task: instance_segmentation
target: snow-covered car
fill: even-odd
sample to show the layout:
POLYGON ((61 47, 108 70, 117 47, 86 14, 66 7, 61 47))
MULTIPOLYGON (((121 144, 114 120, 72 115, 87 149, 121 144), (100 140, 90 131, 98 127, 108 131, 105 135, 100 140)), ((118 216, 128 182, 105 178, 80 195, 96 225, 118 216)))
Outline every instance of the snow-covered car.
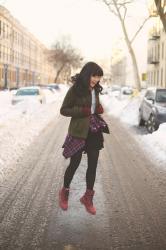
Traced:
POLYGON ((60 84, 56 83, 51 83, 47 85, 49 87, 54 89, 55 90, 59 91, 60 89, 60 84))
POLYGON ((115 97, 119 97, 121 92, 121 87, 118 85, 112 85, 110 88, 109 95, 115 97))
POLYGON ((101 93, 103 95, 107 95, 109 91, 109 88, 106 86, 102 85, 103 89, 101 93))
POLYGON ((107 89, 103 89, 101 93, 103 95, 107 95, 108 93, 107 89))
POLYGON ((128 87, 126 86, 121 89, 122 94, 127 95, 132 95, 133 94, 133 90, 132 87, 128 87))
POLYGON ((45 100, 45 96, 41 88, 37 86, 31 86, 29 87, 23 87, 19 88, 13 96, 12 99, 12 104, 14 105, 21 102, 30 101, 30 102, 32 101, 36 101, 40 103, 45 103, 46 99, 45 100))
POLYGON ((139 108, 139 116, 138 120, 139 126, 141 126, 145 125, 149 133, 151 133, 158 129, 159 125, 166 122, 166 88, 148 88, 146 92, 139 108))
POLYGON ((121 91, 121 86, 119 85, 113 85, 112 84, 111 89, 112 92, 117 91, 121 91))

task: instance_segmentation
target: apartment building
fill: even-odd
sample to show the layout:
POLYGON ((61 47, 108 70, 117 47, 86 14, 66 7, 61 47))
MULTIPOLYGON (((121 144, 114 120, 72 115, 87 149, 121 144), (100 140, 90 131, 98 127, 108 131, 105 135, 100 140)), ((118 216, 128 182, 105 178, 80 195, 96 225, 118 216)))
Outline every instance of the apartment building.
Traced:
POLYGON ((42 84, 46 83, 53 82, 55 75, 55 71, 53 66, 47 59, 47 54, 48 49, 29 32, 26 28, 21 25, 19 21, 14 18, 6 8, 0 5, 0 88, 10 88, 31 85, 42 84))
POLYGON ((157 16, 155 8, 155 5, 153 4, 150 9, 151 13, 153 13, 151 19, 152 23, 152 27, 149 33, 148 48, 148 57, 147 78, 147 85, 150 86, 157 86, 166 88, 166 33, 164 30, 161 22, 159 16, 157 16))

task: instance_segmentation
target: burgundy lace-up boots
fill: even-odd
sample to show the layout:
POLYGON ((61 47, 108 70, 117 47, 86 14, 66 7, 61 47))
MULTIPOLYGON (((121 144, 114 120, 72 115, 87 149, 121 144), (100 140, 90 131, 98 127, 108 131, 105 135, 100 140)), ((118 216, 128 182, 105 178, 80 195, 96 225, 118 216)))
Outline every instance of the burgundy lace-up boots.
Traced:
POLYGON ((68 202, 69 192, 69 188, 65 188, 63 187, 59 192, 59 207, 60 205, 61 209, 66 210, 68 209, 68 202))
POLYGON ((96 209, 93 204, 93 197, 95 192, 93 191, 95 190, 89 190, 87 189, 85 193, 81 199, 80 200, 80 201, 85 207, 88 213, 89 212, 91 214, 95 215, 96 213, 96 209))

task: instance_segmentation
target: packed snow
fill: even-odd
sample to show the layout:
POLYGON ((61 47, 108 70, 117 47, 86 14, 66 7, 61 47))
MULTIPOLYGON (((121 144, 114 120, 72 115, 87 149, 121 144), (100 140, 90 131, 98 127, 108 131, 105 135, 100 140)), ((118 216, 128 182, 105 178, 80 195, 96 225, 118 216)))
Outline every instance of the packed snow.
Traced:
MULTIPOLYGON (((61 85, 60 90, 53 93, 49 90, 45 90, 46 99, 46 103, 42 104, 35 102, 26 102, 15 105, 11 104, 12 95, 13 95, 12 91, 0 91, 0 180, 3 180, 6 174, 9 170, 12 171, 13 162, 16 162, 23 152, 32 142, 37 135, 56 117, 58 118, 60 105, 68 88, 66 85, 61 85)), ((166 133, 166 123, 162 124, 157 131, 151 134, 147 134, 146 130, 138 127, 138 109, 142 96, 142 94, 135 96, 126 96, 121 94, 118 96, 114 96, 109 92, 101 96, 101 100, 108 114, 115 116, 121 120, 130 130, 135 139, 140 143, 142 148, 146 151, 151 158, 154 157, 157 165, 163 167, 166 162, 166 140, 164 140, 166 133)))
POLYGON ((59 111, 60 105, 65 94, 68 88, 66 85, 62 85, 59 91, 53 93, 49 90, 45 89, 44 91, 46 98, 46 104, 41 104, 38 102, 33 101, 33 102, 28 101, 19 103, 16 105, 12 105, 11 102, 12 96, 15 92, 5 91, 0 91, 0 181, 5 176, 6 172, 13 171, 12 167, 14 161, 15 163, 19 157, 23 152, 31 143, 34 139, 35 136, 39 135, 43 128, 59 115, 59 111))
POLYGON ((161 167, 166 168, 166 139, 165 141, 166 133, 166 123, 160 124, 159 129, 151 134, 148 134, 145 128, 144 127, 142 128, 138 127, 138 114, 139 106, 144 95, 144 90, 143 92, 135 96, 129 96, 121 95, 119 92, 119 95, 115 97, 110 92, 106 95, 101 96, 102 102, 105 107, 105 108, 108 113, 109 114, 114 116, 121 120, 131 131, 133 135, 138 142, 149 157, 155 161, 157 166, 161 167))

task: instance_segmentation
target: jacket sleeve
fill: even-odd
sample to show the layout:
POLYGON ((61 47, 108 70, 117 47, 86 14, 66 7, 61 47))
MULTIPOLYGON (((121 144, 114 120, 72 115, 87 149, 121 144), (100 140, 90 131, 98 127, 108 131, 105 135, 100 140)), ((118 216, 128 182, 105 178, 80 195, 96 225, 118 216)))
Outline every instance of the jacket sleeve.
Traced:
POLYGON ((61 115, 69 117, 78 118, 85 117, 84 113, 82 111, 82 107, 76 106, 75 103, 75 95, 74 97, 72 86, 68 91, 65 97, 61 107, 60 110, 61 115))

